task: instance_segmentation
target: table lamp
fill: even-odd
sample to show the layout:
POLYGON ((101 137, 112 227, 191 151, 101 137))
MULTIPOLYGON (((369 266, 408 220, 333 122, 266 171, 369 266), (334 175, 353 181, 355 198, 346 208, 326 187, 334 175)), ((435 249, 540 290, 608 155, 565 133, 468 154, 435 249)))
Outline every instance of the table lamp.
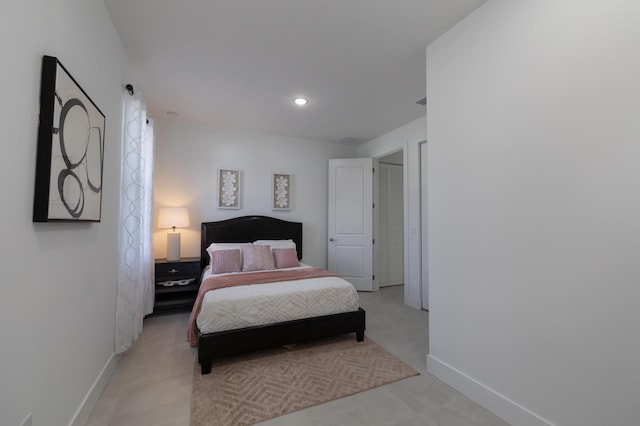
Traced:
POLYGON ((174 207, 170 208, 159 208, 158 228, 172 228, 172 231, 167 232, 167 252, 166 259, 169 261, 176 261, 180 259, 180 233, 176 232, 176 228, 183 228, 189 226, 189 218, 187 208, 174 207))

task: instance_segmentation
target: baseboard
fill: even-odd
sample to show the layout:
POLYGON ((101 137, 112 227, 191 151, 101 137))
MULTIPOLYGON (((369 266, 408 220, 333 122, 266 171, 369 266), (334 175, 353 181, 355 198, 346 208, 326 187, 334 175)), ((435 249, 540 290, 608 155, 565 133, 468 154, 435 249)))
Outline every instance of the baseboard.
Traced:
POLYGON ((427 372, 433 375, 501 418, 508 423, 514 425, 541 426, 554 426, 551 422, 539 416, 517 403, 504 396, 435 357, 431 355, 427 355, 427 372))
POLYGON ((86 395, 76 412, 69 423, 69 426, 84 426, 89 418, 91 413, 108 382, 120 359, 120 354, 113 354, 108 360, 101 372, 86 395))

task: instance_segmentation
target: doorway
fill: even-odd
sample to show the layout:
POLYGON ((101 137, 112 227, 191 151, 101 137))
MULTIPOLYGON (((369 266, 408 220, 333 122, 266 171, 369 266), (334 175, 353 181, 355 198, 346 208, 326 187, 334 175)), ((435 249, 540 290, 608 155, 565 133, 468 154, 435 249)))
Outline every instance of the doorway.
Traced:
POLYGON ((376 196, 375 211, 375 240, 374 249, 376 253, 374 257, 376 276, 376 288, 404 285, 404 154, 403 150, 400 150, 378 158, 375 176, 376 188, 374 192, 376 196))
POLYGON ((427 142, 425 141, 420 143, 419 147, 420 157, 420 210, 421 232, 421 237, 420 241, 421 247, 421 301, 422 309, 429 311, 429 288, 428 253, 428 242, 427 209, 428 205, 427 182, 427 142))

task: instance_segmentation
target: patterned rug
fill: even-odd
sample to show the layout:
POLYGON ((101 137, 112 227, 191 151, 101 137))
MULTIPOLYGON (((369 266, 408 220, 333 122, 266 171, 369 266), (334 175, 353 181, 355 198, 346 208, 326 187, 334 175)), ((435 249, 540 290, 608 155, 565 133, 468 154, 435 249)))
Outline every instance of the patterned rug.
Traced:
POLYGON ((199 363, 195 362, 191 406, 191 426, 204 426, 249 425, 288 413, 350 395, 415 375, 419 373, 367 338, 362 342, 356 342, 354 334, 339 337, 214 360, 212 372, 208 375, 201 375, 199 363))

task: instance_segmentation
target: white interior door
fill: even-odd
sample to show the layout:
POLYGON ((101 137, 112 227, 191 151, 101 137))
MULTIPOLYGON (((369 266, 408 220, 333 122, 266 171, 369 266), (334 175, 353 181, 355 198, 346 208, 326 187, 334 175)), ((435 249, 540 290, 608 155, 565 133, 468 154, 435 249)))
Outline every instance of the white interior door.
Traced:
POLYGON ((355 159, 335 159, 329 160, 328 233, 328 269, 349 281, 360 291, 373 291, 373 258, 372 254, 373 234, 373 207, 372 203, 373 189, 373 160, 369 158, 359 158, 355 159))

